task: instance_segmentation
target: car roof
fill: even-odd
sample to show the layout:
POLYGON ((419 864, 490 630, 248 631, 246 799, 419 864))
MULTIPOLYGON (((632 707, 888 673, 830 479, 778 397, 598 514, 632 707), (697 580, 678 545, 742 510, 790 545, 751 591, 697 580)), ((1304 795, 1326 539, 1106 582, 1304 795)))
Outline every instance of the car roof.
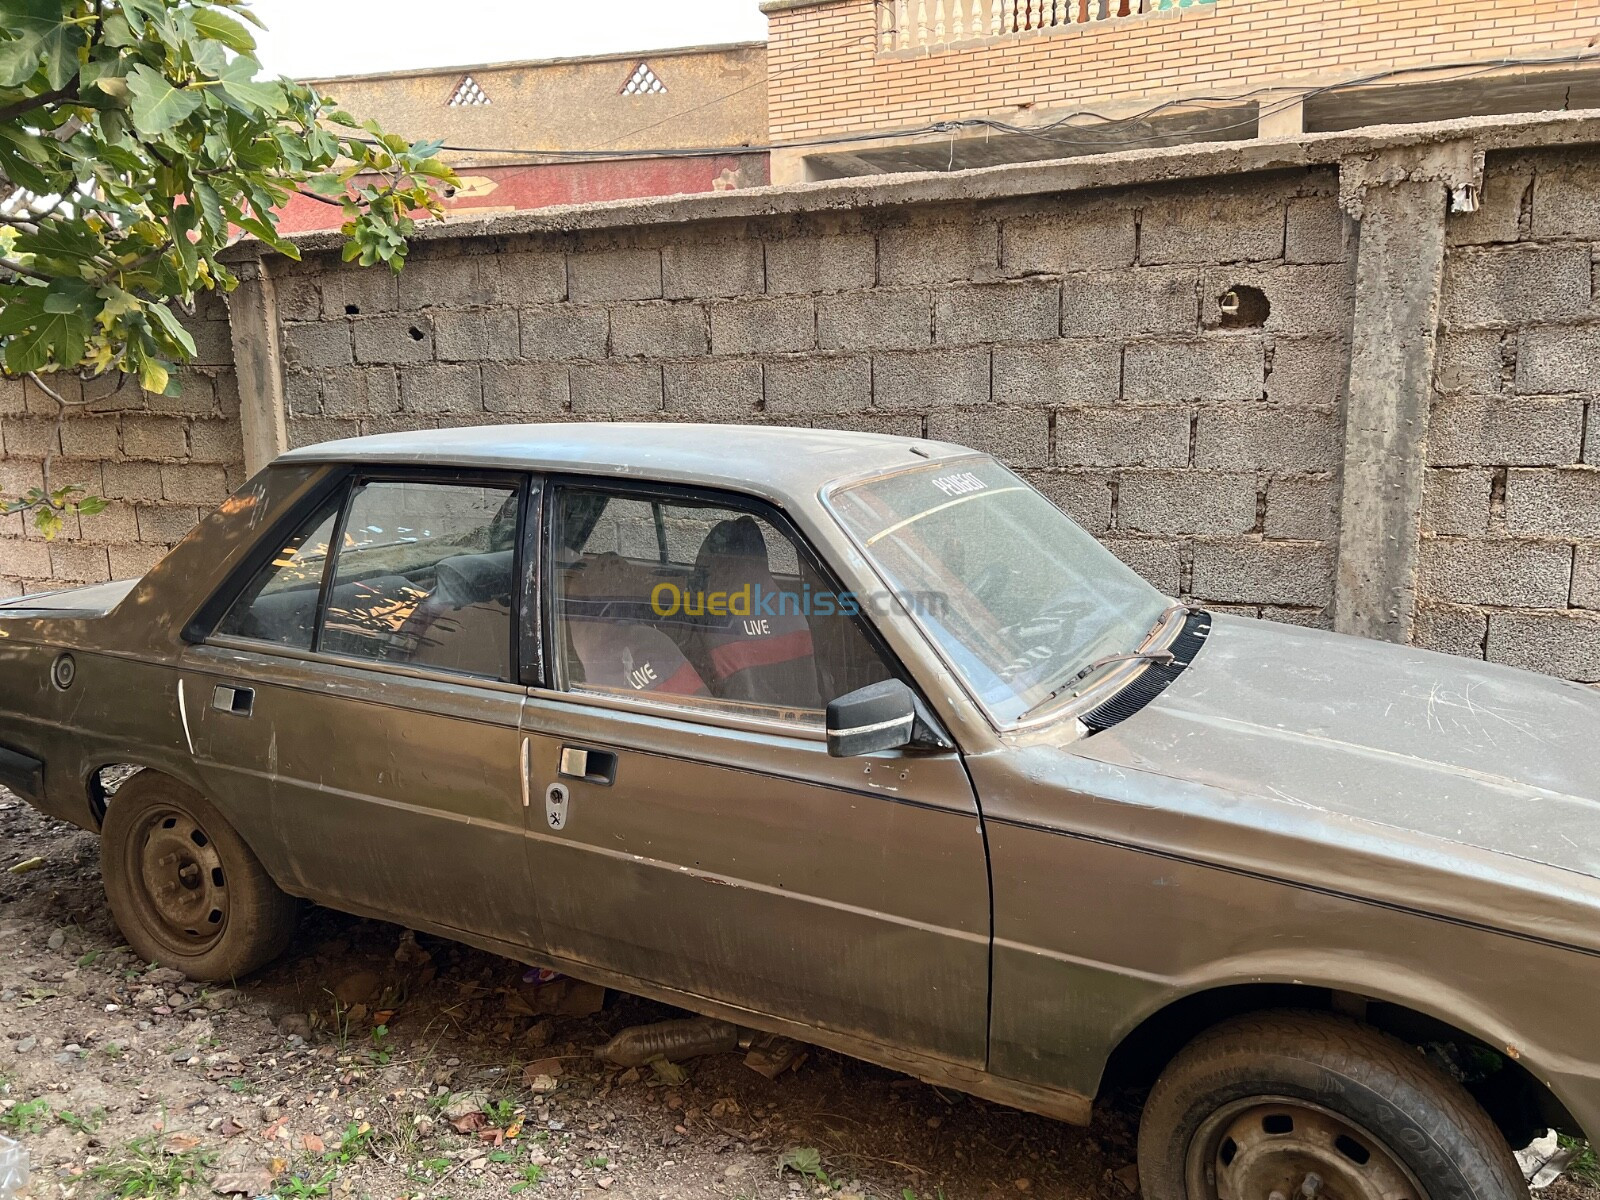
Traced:
POLYGON ((527 470, 652 479, 749 491, 770 496, 811 496, 830 482, 927 462, 973 455, 974 451, 956 444, 880 434, 812 428, 718 424, 573 422, 444 428, 377 435, 328 442, 292 450, 277 461, 527 470))

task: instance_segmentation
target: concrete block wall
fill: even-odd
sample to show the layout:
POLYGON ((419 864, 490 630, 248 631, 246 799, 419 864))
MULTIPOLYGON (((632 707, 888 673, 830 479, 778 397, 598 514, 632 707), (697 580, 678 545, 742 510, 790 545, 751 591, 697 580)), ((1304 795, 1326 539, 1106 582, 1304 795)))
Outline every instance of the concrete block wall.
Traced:
POLYGON ((58 406, 29 381, 0 379, 0 495, 12 498, 42 483, 44 454, 54 451, 51 472, 54 486, 77 483, 108 500, 107 510, 94 516, 70 517, 54 541, 45 541, 25 513, 0 518, 0 596, 134 577, 146 572, 209 511, 244 481, 237 390, 226 309, 220 298, 210 297, 188 324, 199 350, 195 363, 182 372, 182 394, 171 398, 142 392, 133 381, 110 377, 85 384, 70 376, 51 379, 52 387, 72 401, 89 397, 87 405, 71 407, 58 433, 55 421, 58 406))
POLYGON ((443 424, 570 419, 708 420, 832 426, 956 440, 993 452, 1033 481, 1160 588, 1250 613, 1328 624, 1340 400, 1351 302, 1346 231, 1333 171, 1293 171, 1235 181, 864 214, 834 214, 607 234, 460 240, 422 247, 399 278, 312 260, 278 278, 291 444, 443 424), (1260 288, 1273 306, 1263 328, 1224 329, 1219 298, 1239 285, 1260 288))
POLYGON ((1419 640, 1428 646, 1592 683, 1600 681, 1600 305, 1596 301, 1596 252, 1600 245, 1600 151, 1587 149, 1491 156, 1487 166, 1482 210, 1472 216, 1449 218, 1439 348, 1429 441, 1419 577, 1419 640))

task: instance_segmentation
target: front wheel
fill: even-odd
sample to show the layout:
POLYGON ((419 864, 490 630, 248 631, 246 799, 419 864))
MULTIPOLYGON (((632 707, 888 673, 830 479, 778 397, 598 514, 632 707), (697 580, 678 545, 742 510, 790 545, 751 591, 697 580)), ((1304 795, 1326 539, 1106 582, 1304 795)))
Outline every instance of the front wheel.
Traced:
POLYGON ((1520 1200, 1529 1192, 1499 1129, 1464 1089, 1398 1040, 1356 1022, 1317 1013, 1281 1012, 1235 1019, 1201 1035, 1168 1066, 1150 1095, 1140 1126, 1138 1160, 1144 1200, 1520 1200))
POLYGON ((298 918, 298 902, 278 889, 248 846, 208 801, 182 784, 149 770, 124 783, 111 800, 102 829, 102 875, 112 916, 131 947, 141 958, 177 969, 195 981, 228 980, 248 974, 286 949, 298 918))

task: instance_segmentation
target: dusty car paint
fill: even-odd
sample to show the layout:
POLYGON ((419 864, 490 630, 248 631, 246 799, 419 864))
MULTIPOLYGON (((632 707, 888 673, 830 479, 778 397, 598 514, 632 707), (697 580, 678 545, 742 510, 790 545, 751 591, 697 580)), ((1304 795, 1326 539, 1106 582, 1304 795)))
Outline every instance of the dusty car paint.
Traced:
POLYGON ((938 443, 803 430, 591 425, 431 431, 298 450, 251 482, 120 600, 115 585, 0 606, 0 744, 46 764, 41 809, 90 828, 98 821, 90 779, 103 764, 129 761, 167 772, 212 797, 285 890, 358 913, 397 919, 531 961, 833 1047, 1037 1111, 1084 1121, 1110 1055, 1150 1017, 1208 990, 1263 983, 1301 983, 1402 1005, 1445 1021, 1522 1063, 1590 1133, 1600 1133, 1600 1030, 1590 1013, 1600 974, 1596 724, 1600 699, 1582 688, 1442 656, 1221 616, 1194 664, 1144 711, 1092 737, 1074 717, 1144 669, 1127 663, 1054 718, 1012 732, 994 729, 904 610, 876 615, 875 625, 960 750, 830 760, 818 734, 677 720, 645 705, 607 704, 538 685, 498 684, 211 638, 192 645, 183 635, 208 600, 307 500, 353 466, 398 464, 635 479, 727 490, 773 503, 853 590, 883 586, 822 499, 837 482, 973 453, 938 443), (546 816, 560 750, 573 743, 616 752, 616 786, 569 783, 559 829, 546 816), (217 707, 217 687, 254 689, 248 720, 217 707), (58 654, 72 654, 76 677, 64 691, 50 677, 58 654))

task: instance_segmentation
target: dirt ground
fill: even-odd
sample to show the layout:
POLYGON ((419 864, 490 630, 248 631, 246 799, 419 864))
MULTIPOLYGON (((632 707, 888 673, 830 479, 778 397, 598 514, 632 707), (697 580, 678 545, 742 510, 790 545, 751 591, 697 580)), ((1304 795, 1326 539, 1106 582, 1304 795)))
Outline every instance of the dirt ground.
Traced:
MULTIPOLYGON (((0 1133, 24 1141, 34 1162, 28 1198, 272 1193, 281 1197, 625 1197, 640 1200, 787 1200, 808 1195, 881 1200, 962 1200, 1025 1195, 1080 1200, 1129 1200, 1135 1189, 1133 1105, 1112 1106, 1084 1131, 940 1089, 813 1047, 796 1066, 769 1080, 732 1053, 683 1063, 683 1076, 603 1065, 592 1052, 622 1028, 685 1014, 616 992, 592 1015, 561 1015, 597 998, 567 983, 536 985, 519 964, 393 926, 313 909, 284 960, 235 988, 205 988, 133 959, 104 909, 95 837, 44 818, 0 790, 0 1133), (37 855, 44 864, 19 875, 6 869, 37 855)), ((1554 1200, 1600 1200, 1600 1190, 1563 1182, 1544 1194, 1554 1200)))

